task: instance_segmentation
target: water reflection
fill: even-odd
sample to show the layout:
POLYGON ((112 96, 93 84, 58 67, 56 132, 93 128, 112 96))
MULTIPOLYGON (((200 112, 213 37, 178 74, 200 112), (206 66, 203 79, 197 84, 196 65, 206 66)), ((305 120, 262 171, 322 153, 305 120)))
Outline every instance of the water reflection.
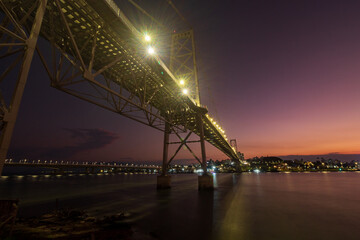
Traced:
POLYGON ((243 175, 233 175, 232 182, 231 191, 228 191, 224 198, 221 202, 218 202, 217 210, 221 209, 222 215, 218 215, 214 222, 214 239, 248 239, 248 227, 247 214, 248 214, 246 210, 243 196, 244 192, 242 179, 243 175))
POLYGON ((128 212, 132 215, 127 221, 136 222, 138 227, 146 232, 151 232, 160 239, 281 239, 357 239, 353 232, 358 223, 360 194, 359 173, 272 173, 214 174, 214 182, 217 187, 214 191, 199 192, 197 188, 197 175, 172 175, 172 189, 156 191, 156 175, 146 174, 129 174, 125 174, 75 175, 58 177, 54 175, 0 178, 0 192, 2 198, 20 198, 20 216, 29 216, 44 213, 55 209, 56 198, 60 208, 78 208, 87 210, 92 215, 114 214, 120 212, 128 212))

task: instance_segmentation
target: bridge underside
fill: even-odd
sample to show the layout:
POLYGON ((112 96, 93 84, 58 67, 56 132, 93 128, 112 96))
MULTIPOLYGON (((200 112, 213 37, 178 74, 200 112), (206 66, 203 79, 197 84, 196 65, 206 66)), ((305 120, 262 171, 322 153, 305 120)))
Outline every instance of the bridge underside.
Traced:
POLYGON ((0 8, 2 12, 0 30, 0 59, 8 59, 8 66, 0 76, 0 81, 5 80, 11 71, 18 71, 18 82, 11 100, 9 104, 0 94, 1 105, 0 109, 1 125, 0 174, 6 157, 19 106, 29 70, 33 54, 36 49, 49 76, 53 87, 84 100, 164 132, 164 172, 169 162, 166 155, 169 142, 169 134, 178 135, 180 147, 187 144, 187 138, 181 138, 178 134, 186 132, 194 133, 199 136, 202 149, 202 159, 197 158, 206 171, 206 161, 204 139, 215 146, 233 160, 239 160, 237 153, 229 144, 223 131, 209 116, 206 109, 200 106, 199 101, 181 93, 181 87, 173 74, 157 56, 147 56, 141 35, 112 0, 80 0, 76 1, 64 0, 39 0, 35 2, 31 0, 0 0, 0 8), (37 45, 38 35, 46 40, 37 45))

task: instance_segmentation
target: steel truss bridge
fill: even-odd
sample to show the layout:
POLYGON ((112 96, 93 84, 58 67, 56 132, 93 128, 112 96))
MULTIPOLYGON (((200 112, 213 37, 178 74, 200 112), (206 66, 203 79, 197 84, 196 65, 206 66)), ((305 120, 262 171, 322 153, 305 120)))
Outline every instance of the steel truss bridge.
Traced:
POLYGON ((1 93, 0 96, 0 120, 1 125, 0 174, 3 168, 22 96, 32 60, 35 51, 38 53, 53 87, 84 100, 164 132, 163 175, 167 172, 168 166, 182 147, 186 147, 201 164, 206 173, 205 139, 233 160, 240 161, 241 157, 234 146, 228 142, 224 131, 210 116, 207 109, 200 104, 200 97, 198 84, 194 37, 192 29, 171 34, 171 51, 169 69, 156 53, 149 56, 146 50, 148 45, 144 40, 144 34, 139 31, 112 0, 0 0, 1 19, 0 32, 0 60, 6 60, 7 66, 0 76, 0 82, 7 80, 14 70, 18 76, 16 87, 8 104, 1 93), (197 141, 201 146, 201 158, 197 157, 188 145, 197 141), (174 154, 169 159, 168 144, 179 144, 174 154), (187 81, 188 92, 184 95, 182 83, 183 78, 187 81), (191 134, 199 135, 199 140, 189 141, 191 134), (175 136, 180 140, 170 142, 170 135, 175 136), (39 36, 47 41, 38 45, 39 36))

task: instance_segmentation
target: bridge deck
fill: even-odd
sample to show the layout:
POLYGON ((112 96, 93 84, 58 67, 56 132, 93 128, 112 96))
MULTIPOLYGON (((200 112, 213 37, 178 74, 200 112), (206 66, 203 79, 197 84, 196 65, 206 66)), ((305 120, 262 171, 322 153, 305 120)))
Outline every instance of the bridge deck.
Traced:
POLYGON ((141 164, 143 165, 125 164, 101 164, 81 163, 83 162, 77 163, 72 162, 68 163, 46 163, 42 162, 38 163, 33 163, 29 162, 27 163, 11 162, 7 162, 4 166, 11 167, 26 167, 47 168, 55 168, 53 169, 62 168, 104 168, 125 169, 161 169, 161 166, 153 165, 141 164))
MULTIPOLYGON (((93 60, 92 72, 99 72, 108 79, 124 88, 130 94, 139 98, 144 97, 144 102, 159 110, 161 116, 175 126, 180 125, 199 135, 196 117, 201 110, 190 97, 182 94, 181 88, 170 71, 158 56, 146 56, 145 46, 142 42, 142 35, 132 24, 112 0, 60 0, 59 4, 73 35, 77 45, 81 47, 81 56, 87 66, 93 60), (91 43, 95 33, 97 44, 95 54, 91 43), (112 61, 117 63, 111 65, 112 61), (142 85, 136 84, 140 81, 142 85), (93 29, 97 29, 96 34, 93 29)), ((41 30, 41 36, 67 53, 70 61, 79 62, 74 49, 68 44, 70 36, 61 19, 61 14, 57 9, 56 1, 48 1, 47 8, 41 30)), ((205 139, 233 159, 238 159, 238 155, 230 145, 221 129, 216 125, 206 113, 202 112, 203 118, 205 139)), ((33 6, 35 1, 23 0, 3 0, 4 4, 11 7, 20 20, 33 6)))

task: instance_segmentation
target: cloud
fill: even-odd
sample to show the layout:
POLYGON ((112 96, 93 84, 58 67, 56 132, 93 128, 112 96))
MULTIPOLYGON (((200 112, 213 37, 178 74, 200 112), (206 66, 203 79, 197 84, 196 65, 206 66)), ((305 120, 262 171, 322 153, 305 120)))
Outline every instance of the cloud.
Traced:
POLYGON ((15 158, 24 158, 24 156, 34 159, 46 159, 63 160, 68 159, 73 157, 77 154, 97 149, 100 149, 112 143, 120 137, 116 134, 102 129, 91 129, 80 128, 76 129, 63 129, 70 133, 70 138, 67 142, 74 142, 73 144, 60 147, 56 148, 47 148, 29 147, 18 149, 10 150, 10 155, 15 158))

